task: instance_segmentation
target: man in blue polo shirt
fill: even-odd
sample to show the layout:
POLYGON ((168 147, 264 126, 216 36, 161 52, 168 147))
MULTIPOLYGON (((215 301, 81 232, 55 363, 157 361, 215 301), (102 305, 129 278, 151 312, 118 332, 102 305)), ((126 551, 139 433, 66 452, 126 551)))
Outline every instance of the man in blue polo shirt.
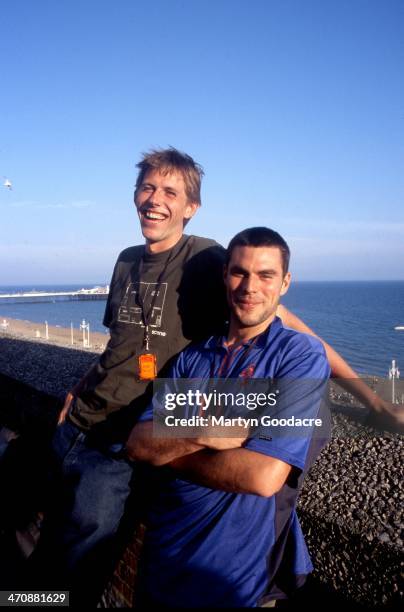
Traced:
MULTIPOLYGON (((166 606, 205 606, 209 607, 256 606, 270 600, 284 598, 303 584, 312 567, 295 510, 295 505, 304 474, 317 456, 325 440, 311 426, 303 436, 293 432, 277 433, 275 427, 260 429, 254 435, 241 427, 230 429, 227 437, 215 437, 214 433, 194 438, 152 437, 153 406, 149 406, 127 442, 127 452, 130 458, 165 467, 155 471, 140 572, 139 595, 141 602, 166 606)), ((174 364, 171 373, 173 380, 188 378, 272 379, 289 382, 284 388, 287 398, 277 408, 277 420, 293 417, 319 422, 323 409, 321 399, 330 370, 323 347, 317 339, 284 327, 275 313, 280 297, 287 292, 290 282, 288 246, 280 235, 268 228, 251 228, 236 235, 230 242, 224 276, 231 315, 227 335, 184 349, 174 364)), ((192 405, 186 407, 187 415, 201 415, 200 407, 192 405)), ((160 415, 165 410, 157 398, 154 408, 160 415)))

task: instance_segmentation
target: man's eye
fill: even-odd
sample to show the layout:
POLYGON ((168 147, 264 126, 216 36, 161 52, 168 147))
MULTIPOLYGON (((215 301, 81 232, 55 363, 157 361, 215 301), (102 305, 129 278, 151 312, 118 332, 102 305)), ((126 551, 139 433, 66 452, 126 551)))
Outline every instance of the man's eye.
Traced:
POLYGON ((168 190, 167 192, 166 190, 166 194, 170 197, 175 197, 176 195, 177 194, 173 191, 168 190))

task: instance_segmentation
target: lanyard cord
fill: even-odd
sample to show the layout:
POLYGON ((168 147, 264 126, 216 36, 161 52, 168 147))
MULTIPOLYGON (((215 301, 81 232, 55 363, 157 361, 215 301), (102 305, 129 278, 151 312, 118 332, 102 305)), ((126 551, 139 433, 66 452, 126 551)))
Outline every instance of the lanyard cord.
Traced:
POLYGON ((149 310, 145 314, 144 301, 144 296, 141 295, 140 291, 140 287, 144 263, 144 253, 141 259, 139 267, 139 285, 138 302, 141 309, 142 319, 144 327, 143 348, 149 351, 149 344, 150 340, 149 333, 149 326, 157 297, 166 272, 169 265, 177 254, 177 252, 174 246, 170 251, 164 266, 157 279, 156 286, 149 310))

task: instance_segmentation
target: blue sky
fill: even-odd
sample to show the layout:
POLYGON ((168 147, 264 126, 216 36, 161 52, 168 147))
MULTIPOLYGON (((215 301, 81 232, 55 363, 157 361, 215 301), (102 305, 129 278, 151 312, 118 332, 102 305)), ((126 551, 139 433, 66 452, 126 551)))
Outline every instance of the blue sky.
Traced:
POLYGON ((404 3, 400 0, 155 0, 152 4, 134 0, 9 0, 3 3, 0 45, 2 68, 0 174, 13 181, 13 190, 0 188, 0 284, 107 282, 119 251, 142 240, 132 202, 135 168, 141 152, 157 146, 173 145, 191 154, 204 168, 203 205, 187 231, 214 238, 225 245, 234 233, 251 225, 267 225, 281 232, 292 248, 292 272, 297 280, 404 279, 404 192, 403 145, 404 3))

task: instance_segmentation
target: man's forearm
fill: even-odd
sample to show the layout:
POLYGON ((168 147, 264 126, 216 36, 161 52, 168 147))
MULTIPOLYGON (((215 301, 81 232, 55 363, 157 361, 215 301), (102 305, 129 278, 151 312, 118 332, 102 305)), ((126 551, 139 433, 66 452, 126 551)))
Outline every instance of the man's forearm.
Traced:
POLYGON ((188 455, 207 448, 213 449, 219 451, 240 448, 245 441, 246 435, 244 429, 244 434, 241 438, 240 428, 236 427, 231 430, 232 437, 226 437, 218 435, 220 428, 216 427, 206 428, 203 436, 196 438, 159 438, 153 436, 153 425, 152 421, 147 421, 142 423, 138 423, 132 430, 126 444, 126 453, 130 460, 144 461, 156 466, 161 466, 169 463, 174 459, 188 455))
POLYGON ((129 459, 135 461, 143 461, 151 464, 155 466, 165 465, 175 459, 201 450, 202 446, 193 439, 183 438, 159 438, 153 437, 153 424, 150 420, 146 422, 137 424, 133 429, 126 443, 126 453, 129 459))
POLYGON ((282 305, 280 305, 277 311, 277 315, 281 318, 284 325, 293 329, 299 332, 308 334, 320 340, 324 346, 331 369, 332 377, 338 378, 349 379, 358 378, 358 374, 354 371, 338 352, 334 350, 331 346, 320 337, 298 317, 291 312, 282 305))
POLYGON ((320 337, 295 315, 289 311, 283 306, 279 306, 277 313, 285 325, 303 333, 306 333, 319 339, 322 343, 325 349, 330 366, 332 376, 338 384, 353 395, 362 403, 369 408, 377 412, 381 412, 386 409, 386 403, 370 389, 370 388, 349 365, 342 357, 339 353, 320 337))
POLYGON ((57 424, 62 425, 65 421, 67 417, 71 410, 73 404, 74 398, 78 396, 81 392, 85 385, 88 379, 91 375, 97 365, 98 360, 86 373, 79 381, 67 394, 65 400, 64 405, 58 417, 57 424))
POLYGON ((286 480, 291 468, 288 464, 275 458, 242 448, 222 451, 202 450, 193 454, 171 461, 170 466, 194 482, 200 485, 229 492, 258 495, 268 497, 280 490, 286 480))
POLYGON ((378 402, 380 399, 339 354, 325 341, 320 339, 326 351, 327 357, 331 367, 332 372, 332 376, 338 384, 357 398, 362 403, 373 410, 378 410, 378 402))
POLYGON ((84 375, 74 386, 70 391, 70 392, 73 396, 77 397, 85 387, 86 384, 96 368, 98 364, 98 359, 87 371, 84 375))

